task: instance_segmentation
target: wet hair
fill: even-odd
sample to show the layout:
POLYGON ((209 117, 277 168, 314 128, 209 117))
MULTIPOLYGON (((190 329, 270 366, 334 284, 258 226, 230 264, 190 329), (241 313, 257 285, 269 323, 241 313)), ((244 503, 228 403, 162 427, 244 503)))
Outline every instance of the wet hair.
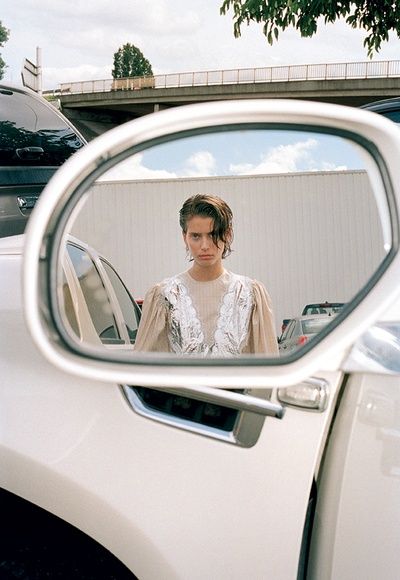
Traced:
POLYGON ((232 222, 233 216, 232 211, 226 202, 220 198, 216 196, 205 194, 197 194, 187 199, 184 203, 179 213, 179 220, 183 233, 187 233, 187 222, 191 219, 196 216, 211 218, 213 222, 212 238, 215 245, 222 241, 224 245, 224 250, 221 258, 229 256, 231 252, 231 245, 233 238, 233 233, 232 222))

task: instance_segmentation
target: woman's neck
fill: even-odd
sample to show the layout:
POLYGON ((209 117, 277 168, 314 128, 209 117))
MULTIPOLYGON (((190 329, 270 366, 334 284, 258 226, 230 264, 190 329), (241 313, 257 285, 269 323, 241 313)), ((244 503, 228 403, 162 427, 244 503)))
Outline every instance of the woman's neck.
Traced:
POLYGON ((199 281, 212 281, 220 277, 224 273, 224 268, 222 264, 215 265, 215 267, 202 268, 194 264, 189 271, 189 273, 194 280, 199 281))

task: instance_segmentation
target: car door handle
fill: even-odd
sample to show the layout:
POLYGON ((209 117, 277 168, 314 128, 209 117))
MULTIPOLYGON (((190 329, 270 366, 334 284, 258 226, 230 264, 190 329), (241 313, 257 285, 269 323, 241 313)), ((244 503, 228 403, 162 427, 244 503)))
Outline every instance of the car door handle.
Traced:
POLYGON ((273 403, 268 400, 256 397, 251 395, 210 387, 199 386, 197 387, 173 388, 166 388, 158 389, 155 387, 152 388, 180 396, 186 396, 200 401, 223 406, 240 411, 252 412, 261 415, 274 417, 280 419, 284 417, 285 409, 280 403, 273 403))
POLYGON ((44 149, 41 147, 29 146, 21 148, 17 148, 15 151, 17 157, 23 160, 34 160, 38 159, 44 155, 44 149))

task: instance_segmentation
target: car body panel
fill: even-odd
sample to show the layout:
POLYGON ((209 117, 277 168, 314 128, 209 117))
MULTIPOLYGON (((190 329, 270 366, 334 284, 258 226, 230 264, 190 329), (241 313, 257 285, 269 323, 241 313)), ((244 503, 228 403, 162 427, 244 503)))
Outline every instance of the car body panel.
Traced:
POLYGON ((357 578, 394 580, 399 577, 400 563, 400 543, 397 531, 400 519, 400 448, 399 425, 400 381, 398 376, 394 377, 370 374, 352 374, 347 384, 330 439, 319 484, 319 500, 316 513, 311 552, 309 577, 336 580, 357 578))

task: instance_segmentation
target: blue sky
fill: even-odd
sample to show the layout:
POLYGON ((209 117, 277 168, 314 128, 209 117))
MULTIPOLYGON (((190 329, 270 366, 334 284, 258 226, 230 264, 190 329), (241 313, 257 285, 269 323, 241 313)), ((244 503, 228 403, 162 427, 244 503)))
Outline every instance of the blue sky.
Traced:
POLYGON ((358 152, 357 146, 342 138, 314 133, 270 130, 245 130, 190 137, 154 147, 126 161, 107 175, 128 179, 132 178, 139 179, 212 176, 286 173, 312 171, 356 170, 364 168, 364 163, 358 152))

